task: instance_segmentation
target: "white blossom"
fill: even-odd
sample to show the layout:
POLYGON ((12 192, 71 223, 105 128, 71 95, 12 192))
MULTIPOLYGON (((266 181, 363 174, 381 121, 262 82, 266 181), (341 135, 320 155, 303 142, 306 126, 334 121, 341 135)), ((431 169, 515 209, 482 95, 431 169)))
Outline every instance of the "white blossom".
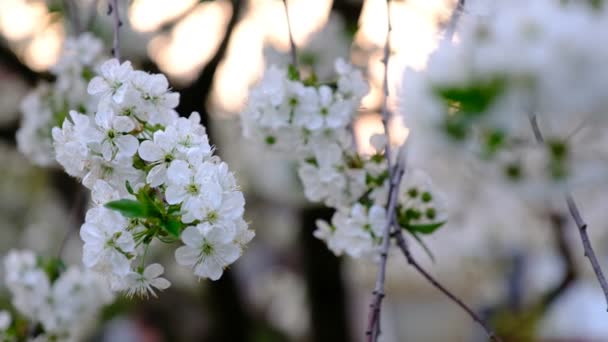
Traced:
POLYGON ((179 265, 190 267, 194 270, 194 274, 201 278, 208 278, 212 280, 216 280, 220 278, 223 272, 224 268, 234 262, 240 255, 241 251, 239 246, 234 243, 234 233, 229 230, 225 230, 220 227, 210 225, 209 223, 203 223, 196 226, 192 226, 185 229, 182 234, 182 240, 185 246, 179 247, 174 254, 179 265))

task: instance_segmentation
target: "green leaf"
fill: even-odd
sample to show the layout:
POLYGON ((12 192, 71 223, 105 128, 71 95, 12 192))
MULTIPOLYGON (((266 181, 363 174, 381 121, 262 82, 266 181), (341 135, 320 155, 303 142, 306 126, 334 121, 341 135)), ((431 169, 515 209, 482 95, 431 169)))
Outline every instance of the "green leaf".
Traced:
POLYGON ((405 226, 404 227, 404 228, 413 233, 419 233, 424 235, 428 235, 431 234, 445 224, 445 221, 440 222, 427 224, 409 224, 405 226))
POLYGON ((489 108, 503 91, 505 83, 503 79, 497 79, 487 82, 479 82, 468 86, 460 87, 448 87, 436 89, 436 93, 444 99, 447 104, 457 109, 462 113, 468 116, 479 116, 489 108))
POLYGON ((297 69, 294 65, 290 64, 288 67, 288 78, 293 81, 299 81, 300 79, 299 71, 297 69))
POLYGON ((137 201, 128 199, 119 199, 121 200, 112 201, 105 204, 105 207, 119 212, 124 216, 130 218, 147 218, 150 214, 148 206, 137 201))
POLYGON ((182 222, 176 218, 170 218, 162 222, 162 228, 175 238, 179 237, 183 226, 182 222))

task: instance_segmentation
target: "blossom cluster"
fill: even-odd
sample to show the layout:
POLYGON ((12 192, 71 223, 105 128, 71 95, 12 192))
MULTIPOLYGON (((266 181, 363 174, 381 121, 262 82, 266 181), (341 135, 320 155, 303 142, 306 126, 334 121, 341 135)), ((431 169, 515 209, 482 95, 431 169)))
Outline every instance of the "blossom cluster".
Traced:
POLYGON ((42 82, 23 99, 20 106, 22 115, 21 123, 16 135, 18 149, 23 154, 33 163, 40 166, 49 166, 56 165, 52 145, 51 129, 55 126, 60 126, 67 116, 70 109, 77 109, 81 112, 91 116, 96 106, 96 99, 88 95, 86 91, 86 86, 93 76, 95 70, 101 62, 107 58, 103 53, 103 45, 101 41, 90 33, 84 33, 80 36, 66 38, 59 60, 50 70, 54 78, 53 82, 42 82))
MULTIPOLYGON (((386 210, 389 185, 387 161, 384 155, 385 137, 380 136, 372 137, 377 152, 372 155, 359 154, 354 144, 352 128, 358 112, 362 98, 368 91, 368 86, 359 70, 339 58, 335 63, 336 82, 320 83, 313 74, 305 80, 301 80, 298 71, 292 66, 286 69, 269 66, 260 83, 251 90, 246 108, 241 114, 243 133, 246 138, 265 144, 270 149, 288 154, 298 160, 298 174, 304 188, 304 192, 309 201, 320 202, 337 210, 330 222, 318 221, 315 236, 325 242, 336 255, 346 254, 356 258, 374 258, 378 256, 383 231, 387 225, 386 210)), ((429 234, 445 223, 445 207, 443 199, 422 171, 411 169, 401 187, 397 209, 399 225, 413 234, 429 234)))
POLYGON ((594 6, 589 2, 567 2, 555 0, 530 1, 496 1, 483 18, 467 17, 459 31, 457 42, 444 42, 431 56, 425 71, 407 70, 404 74, 400 100, 406 123, 415 136, 413 148, 422 156, 447 154, 458 155, 461 160, 476 159, 476 166, 486 175, 500 175, 501 181, 524 185, 524 189, 544 188, 561 190, 565 187, 583 183, 597 184, 608 176, 604 161, 607 157, 606 138, 602 131, 606 124, 607 89, 603 66, 608 50, 601 48, 607 40, 602 33, 608 28, 608 11, 605 6, 594 6), (531 126, 536 120, 546 144, 539 145, 531 126))
POLYGON ((4 259, 4 265, 5 273, 4 278, 5 284, 11 294, 15 314, 11 315, 8 311, 0 311, 0 336, 3 341, 20 340, 35 337, 36 341, 56 340, 67 341, 77 341, 82 339, 87 327, 96 317, 102 307, 110 303, 113 299, 113 295, 108 289, 103 279, 93 272, 74 266, 66 267, 58 260, 44 260, 28 250, 11 250, 4 259), (37 325, 41 326, 41 331, 36 330, 37 325), (37 336, 32 336, 32 331, 37 336))
POLYGON ((181 265, 191 268, 196 276, 216 280, 221 276, 223 269, 240 257, 243 247, 254 235, 243 218, 245 199, 227 165, 214 155, 198 113, 193 113, 188 117, 179 117, 175 109, 179 102, 179 94, 170 91, 166 77, 161 74, 150 74, 133 69, 130 63, 111 59, 101 65, 96 76, 88 84, 87 91, 98 103, 94 116, 72 111, 61 127, 55 127, 52 132, 57 160, 67 173, 82 180, 83 185, 92 190, 91 196, 95 206, 88 210, 80 235, 84 242, 83 259, 85 266, 103 274, 114 290, 122 290, 130 294, 146 295, 166 288, 171 284, 161 276, 164 269, 160 264, 146 265, 146 254, 151 243, 156 239, 167 243, 181 240, 184 244, 175 251, 176 260, 181 265))

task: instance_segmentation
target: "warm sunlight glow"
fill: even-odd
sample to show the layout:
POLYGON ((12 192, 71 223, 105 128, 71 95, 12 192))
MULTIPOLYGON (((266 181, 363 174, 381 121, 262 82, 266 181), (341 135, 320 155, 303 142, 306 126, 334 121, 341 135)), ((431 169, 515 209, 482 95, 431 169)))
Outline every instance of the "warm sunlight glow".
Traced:
MULTIPOLYGON (((368 113, 360 116, 356 119, 354 126, 355 137, 358 151, 362 154, 370 155, 376 152, 369 141, 371 137, 376 134, 382 134, 384 131, 380 114, 378 113, 368 113)), ((389 122, 389 127, 392 146, 399 146, 404 143, 409 133, 409 129, 404 126, 401 117, 395 116, 389 122)))
POLYGON ((212 98, 213 103, 219 110, 223 114, 239 112, 247 98, 248 89, 251 83, 258 79, 263 69, 263 57, 261 52, 263 45, 263 33, 257 24, 256 20, 251 19, 247 19, 240 22, 235 29, 227 52, 227 56, 221 64, 218 69, 214 79, 214 88, 212 98), (243 63, 243 56, 247 56, 247 63, 243 63))
POLYGON ((191 80, 196 77, 196 71, 201 68, 211 59, 222 39, 227 22, 231 14, 231 5, 224 0, 201 4, 183 20, 177 24, 170 34, 158 36, 151 40, 148 49, 150 54, 162 71, 167 73, 173 78, 183 82, 191 80))
MULTIPOLYGON (((290 21, 294 39, 297 45, 303 44, 310 33, 319 30, 327 21, 331 7, 331 1, 327 0, 292 0, 287 1, 290 15, 290 21)), ((260 19, 259 23, 265 27, 268 42, 284 50, 289 49, 289 39, 287 23, 284 6, 281 1, 267 0, 257 1, 255 6, 256 16, 260 19)))
POLYGON ((63 27, 61 23, 55 23, 36 35, 26 48, 24 57, 27 64, 33 69, 37 71, 43 71, 55 64, 59 56, 64 37, 63 27))
POLYGON ((142 32, 148 32, 156 30, 169 21, 181 15, 190 8, 196 4, 197 0, 135 0, 129 9, 129 17, 132 27, 136 30, 142 32))
POLYGON ((28 2, 21 0, 2 0, 0 3, 0 30, 6 38, 13 41, 17 41, 25 39, 38 31, 48 23, 48 15, 45 3, 32 1, 28 2))

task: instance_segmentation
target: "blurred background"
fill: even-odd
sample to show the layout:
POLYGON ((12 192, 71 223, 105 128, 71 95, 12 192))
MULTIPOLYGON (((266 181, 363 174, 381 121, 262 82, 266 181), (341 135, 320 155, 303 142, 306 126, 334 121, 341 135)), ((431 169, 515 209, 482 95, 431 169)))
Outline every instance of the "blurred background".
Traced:
MULTIPOLYGON (((305 201, 293 163, 242 141, 238 117, 250 87, 260 78, 266 64, 288 64, 288 34, 283 2, 278 0, 119 0, 123 18, 121 54, 145 71, 165 73, 182 98, 178 110, 183 116, 198 110, 218 153, 235 171, 247 198, 246 216, 257 235, 242 257, 219 281, 197 281, 189 271, 174 265, 172 252, 159 246, 154 252, 169 268, 166 275, 174 285, 155 299, 139 301, 121 298, 104 310, 99 325, 91 330, 91 341, 362 341, 376 266, 334 255, 312 235, 316 218, 331 218, 332 211, 305 201)), ((437 259, 433 263, 420 249, 414 248, 419 260, 442 282, 485 316, 507 341, 608 341, 608 327, 602 294, 583 255, 576 229, 561 205, 517 197, 500 184, 468 179, 439 161, 433 174, 449 195, 451 221, 426 241, 437 259)), ((77 195, 79 184, 58 169, 33 167, 16 149, 15 134, 20 122, 20 101, 39 81, 52 80, 48 70, 57 60, 65 37, 73 34, 74 20, 111 45, 112 27, 106 0, 0 0, 0 252, 3 256, 10 248, 30 248, 43 255, 55 255, 66 238, 66 262, 80 264, 81 244, 77 231, 86 205, 77 195)), ((383 66, 381 60, 387 25, 385 0, 288 0, 292 26, 302 68, 315 68, 321 80, 330 76, 335 58, 344 57, 364 70, 371 87, 355 127, 359 149, 369 152, 369 136, 382 131, 379 114, 383 66)), ((398 254, 389 261, 386 302, 382 315, 382 341, 484 341, 484 335, 462 311, 411 270, 398 254)), ((426 58, 434 49, 456 3, 452 0, 393 0, 389 84, 396 91, 404 68, 424 69, 426 58)), ((595 245, 604 264, 608 265, 607 213, 600 199, 605 188, 578 194, 595 245)), ((398 119, 390 125, 396 142, 405 141, 408 131, 398 119)), ((470 0, 461 20, 483 15, 470 0)), ((0 306, 9 303, 6 291, 0 289, 0 306)))

